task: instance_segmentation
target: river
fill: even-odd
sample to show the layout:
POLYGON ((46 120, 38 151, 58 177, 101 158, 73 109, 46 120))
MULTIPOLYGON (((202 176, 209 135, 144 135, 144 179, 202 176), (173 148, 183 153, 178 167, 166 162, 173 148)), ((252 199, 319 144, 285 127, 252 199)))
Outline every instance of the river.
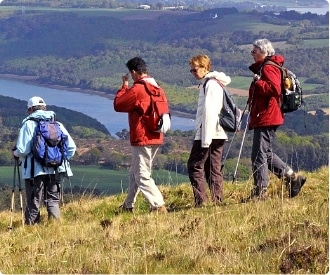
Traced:
MULTIPOLYGON (((127 114, 115 112, 113 108, 113 100, 101 96, 84 93, 75 92, 67 90, 62 90, 33 85, 25 82, 14 80, 0 79, 0 95, 7 96, 26 101, 33 96, 40 96, 45 100, 47 105, 52 105, 69 109, 80 112, 94 118, 104 125, 113 136, 123 129, 128 129, 128 123, 127 114)), ((176 116, 172 116, 172 130, 192 130, 194 127, 194 120, 176 116)), ((22 110, 22 117, 24 117, 25 110, 22 110)))
POLYGON ((287 7, 287 11, 294 10, 297 12, 302 13, 312 12, 310 13, 321 15, 325 15, 329 10, 329 5, 323 5, 319 7, 287 7))

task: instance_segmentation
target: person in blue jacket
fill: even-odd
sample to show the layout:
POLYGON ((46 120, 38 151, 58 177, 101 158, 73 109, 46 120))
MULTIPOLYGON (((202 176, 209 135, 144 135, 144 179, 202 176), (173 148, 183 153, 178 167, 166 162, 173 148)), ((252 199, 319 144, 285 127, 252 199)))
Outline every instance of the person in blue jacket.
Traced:
MULTIPOLYGON (((25 224, 32 225, 40 222, 40 208, 43 196, 45 203, 49 219, 53 218, 58 219, 60 216, 60 210, 59 206, 60 202, 60 184, 62 176, 73 176, 68 160, 64 161, 56 172, 54 168, 48 167, 43 167, 38 161, 32 161, 32 150, 31 152, 33 138, 37 125, 36 119, 50 119, 55 118, 55 113, 52 111, 47 111, 45 102, 41 97, 35 96, 28 100, 27 107, 28 107, 27 112, 28 116, 23 120, 21 129, 20 129, 15 148, 13 150, 13 158, 22 158, 22 177, 25 181, 26 200, 25 217, 25 224)), ((75 154, 76 148, 75 143, 70 135, 63 125, 59 123, 61 129, 68 137, 68 154, 67 159, 69 159, 75 154)))

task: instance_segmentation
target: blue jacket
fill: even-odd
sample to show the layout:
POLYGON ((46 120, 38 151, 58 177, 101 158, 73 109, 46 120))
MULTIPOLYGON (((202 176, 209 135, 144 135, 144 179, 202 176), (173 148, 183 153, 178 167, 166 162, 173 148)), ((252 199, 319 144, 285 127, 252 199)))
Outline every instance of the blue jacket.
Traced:
MULTIPOLYGON (((31 150, 33 137, 38 123, 30 118, 43 119, 50 119, 56 115, 53 111, 49 111, 37 110, 28 116, 23 120, 16 144, 16 149, 14 152, 14 156, 22 158, 22 178, 27 179, 35 177, 40 175, 51 174, 55 174, 55 169, 41 166, 37 161, 34 161, 34 175, 31 175, 31 163, 32 154, 31 150)), ((76 148, 75 143, 72 138, 63 125, 60 122, 60 127, 64 134, 68 135, 68 160, 75 154, 76 148)), ((73 175, 68 161, 66 161, 58 168, 58 172, 67 172, 68 176, 72 176, 73 175)))

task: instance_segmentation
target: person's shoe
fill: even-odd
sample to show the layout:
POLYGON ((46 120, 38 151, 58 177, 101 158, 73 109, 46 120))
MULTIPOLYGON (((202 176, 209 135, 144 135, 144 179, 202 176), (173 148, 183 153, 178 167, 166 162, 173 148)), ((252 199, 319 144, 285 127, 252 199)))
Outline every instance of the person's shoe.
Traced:
POLYGON ((251 194, 248 197, 241 199, 241 203, 246 203, 252 201, 263 201, 268 199, 267 192, 266 194, 266 189, 262 189, 260 192, 258 187, 256 187, 251 190, 251 194))
POLYGON ((301 189, 305 183, 307 179, 306 177, 299 175, 298 176, 295 172, 292 176, 286 179, 286 182, 289 194, 289 197, 292 198, 296 196, 300 193, 301 189))
POLYGON ((203 208, 209 206, 209 204, 210 204, 208 200, 204 201, 195 202, 195 208, 203 208))
POLYGON ((159 213, 163 214, 168 212, 166 207, 165 206, 164 204, 163 206, 151 208, 151 211, 149 212, 154 213, 159 213))
POLYGON ((133 213, 133 208, 126 207, 124 204, 119 207, 119 212, 123 212, 121 213, 125 212, 128 212, 133 213))

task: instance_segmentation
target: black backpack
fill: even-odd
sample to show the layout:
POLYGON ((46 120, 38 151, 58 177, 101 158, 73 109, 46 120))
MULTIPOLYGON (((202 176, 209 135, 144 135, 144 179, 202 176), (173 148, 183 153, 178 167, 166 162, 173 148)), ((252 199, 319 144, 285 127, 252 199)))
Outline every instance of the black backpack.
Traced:
POLYGON ((54 120, 44 120, 32 118, 30 119, 37 122, 37 125, 33 139, 31 151, 35 160, 40 163, 44 167, 51 167, 55 169, 59 167, 67 158, 68 152, 68 136, 63 133, 58 122, 54 120))
POLYGON ((225 131, 230 132, 236 132, 240 130, 240 128, 242 112, 236 105, 232 96, 228 90, 220 81, 215 78, 208 78, 203 85, 204 92, 205 94, 205 89, 207 81, 211 79, 212 79, 216 80, 218 84, 222 87, 223 91, 223 106, 220 112, 219 116, 219 120, 220 124, 225 131))
POLYGON ((281 91, 282 89, 281 98, 281 102, 280 104, 282 113, 286 113, 295 111, 303 105, 303 101, 302 88, 300 82, 294 73, 286 68, 277 64, 276 63, 269 60, 268 60, 263 64, 262 69, 265 64, 270 64, 280 69, 281 71, 282 78, 281 83, 281 91))

